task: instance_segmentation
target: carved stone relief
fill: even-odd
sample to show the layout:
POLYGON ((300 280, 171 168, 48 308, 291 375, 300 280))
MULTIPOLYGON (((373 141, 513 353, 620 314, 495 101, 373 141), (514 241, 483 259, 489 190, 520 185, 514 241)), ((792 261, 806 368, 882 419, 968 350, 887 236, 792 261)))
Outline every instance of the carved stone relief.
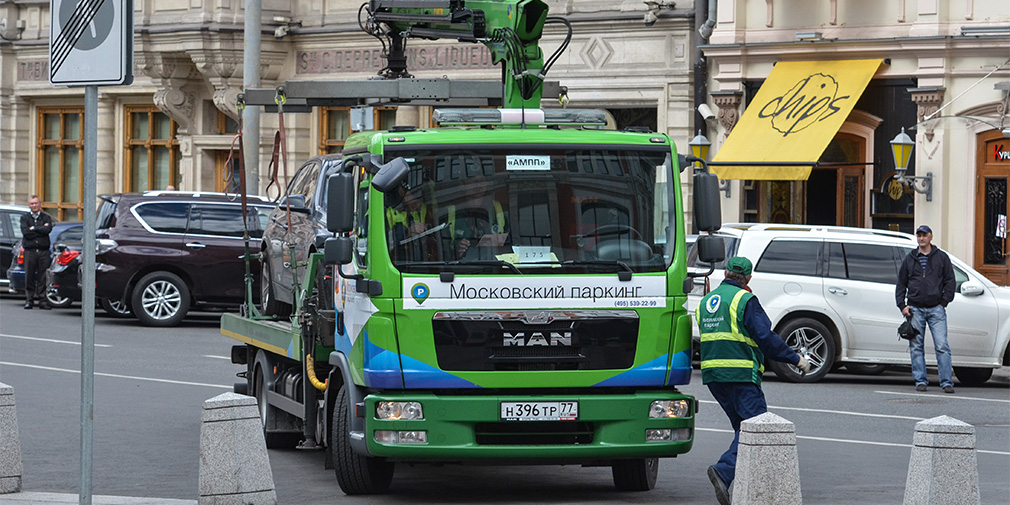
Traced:
POLYGON ((739 118, 739 107, 742 101, 742 92, 736 91, 729 91, 727 92, 714 92, 710 93, 713 98, 714 103, 718 106, 719 110, 717 117, 720 123, 726 131, 726 135, 729 135, 739 118))
MULTIPOLYGON (((922 88, 910 91, 911 99, 917 106, 917 123, 922 123, 926 117, 936 112, 943 101, 945 88, 939 87, 937 88, 922 88)), ((927 140, 931 142, 934 134, 934 123, 930 122, 926 127, 924 134, 927 140)))

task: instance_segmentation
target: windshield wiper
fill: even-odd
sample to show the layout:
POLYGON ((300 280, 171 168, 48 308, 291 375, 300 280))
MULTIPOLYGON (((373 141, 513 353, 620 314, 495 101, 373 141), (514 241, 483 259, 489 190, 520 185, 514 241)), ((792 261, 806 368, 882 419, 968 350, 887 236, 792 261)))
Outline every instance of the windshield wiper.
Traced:
POLYGON ((634 272, 627 263, 619 260, 569 260, 563 261, 549 260, 547 261, 542 261, 522 263, 524 265, 549 265, 572 266, 615 266, 621 269, 618 273, 620 281, 630 281, 634 272))
POLYGON ((514 264, 503 260, 470 260, 466 261, 456 260, 454 261, 438 261, 416 262, 404 263, 399 267, 406 268, 421 266, 498 266, 508 268, 518 275, 523 275, 523 272, 517 268, 514 264))

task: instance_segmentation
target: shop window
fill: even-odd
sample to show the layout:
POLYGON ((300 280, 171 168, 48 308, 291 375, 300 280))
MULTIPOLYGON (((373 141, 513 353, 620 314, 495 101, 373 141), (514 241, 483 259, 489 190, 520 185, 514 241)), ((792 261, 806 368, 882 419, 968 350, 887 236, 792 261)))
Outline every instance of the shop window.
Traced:
POLYGON ((42 208, 59 221, 83 219, 82 195, 83 191, 83 107, 39 107, 38 112, 37 173, 38 193, 42 200, 42 208))
MULTIPOLYGON (((325 154, 338 153, 342 151, 346 139, 353 132, 350 117, 350 107, 323 107, 320 115, 321 127, 319 154, 325 154)), ((373 115, 375 130, 387 130, 394 126, 396 109, 392 107, 373 107, 373 115)))
POLYGON ((176 136, 177 126, 173 119, 153 106, 126 106, 125 172, 126 178, 125 185, 126 191, 163 190, 170 186, 179 188, 179 179, 180 153, 176 136))

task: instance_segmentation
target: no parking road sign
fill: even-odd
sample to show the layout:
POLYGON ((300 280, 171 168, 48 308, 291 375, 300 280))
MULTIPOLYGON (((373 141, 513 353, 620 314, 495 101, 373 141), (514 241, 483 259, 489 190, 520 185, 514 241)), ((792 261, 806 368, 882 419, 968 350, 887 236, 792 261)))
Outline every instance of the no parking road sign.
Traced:
POLYGON ((133 0, 52 0, 50 12, 50 84, 55 85, 81 86, 90 85, 123 85, 133 83, 133 0))

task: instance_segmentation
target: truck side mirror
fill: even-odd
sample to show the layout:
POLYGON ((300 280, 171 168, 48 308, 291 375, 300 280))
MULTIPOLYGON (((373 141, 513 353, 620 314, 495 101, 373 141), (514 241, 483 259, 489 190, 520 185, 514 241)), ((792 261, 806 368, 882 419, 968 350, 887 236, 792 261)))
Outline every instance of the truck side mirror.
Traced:
POLYGON ((351 232, 354 228, 354 206, 355 198, 354 175, 349 173, 339 173, 331 176, 327 179, 327 229, 334 233, 344 233, 351 232))
POLYGON ((349 237, 333 237, 326 240, 324 246, 324 264, 328 266, 335 265, 339 266, 352 262, 353 246, 353 239, 349 237))
POLYGON ((372 186, 384 193, 391 191, 400 185, 406 177, 409 171, 409 164, 401 157, 397 157, 386 164, 380 166, 378 171, 372 179, 372 186))
POLYGON ((723 238, 711 235, 703 235, 698 237, 696 246, 698 250, 698 260, 706 263, 713 264, 725 260, 725 246, 723 238))
POLYGON ((718 188, 719 178, 714 174, 704 172, 694 173, 694 222, 699 231, 715 231, 721 227, 721 212, 718 188))

